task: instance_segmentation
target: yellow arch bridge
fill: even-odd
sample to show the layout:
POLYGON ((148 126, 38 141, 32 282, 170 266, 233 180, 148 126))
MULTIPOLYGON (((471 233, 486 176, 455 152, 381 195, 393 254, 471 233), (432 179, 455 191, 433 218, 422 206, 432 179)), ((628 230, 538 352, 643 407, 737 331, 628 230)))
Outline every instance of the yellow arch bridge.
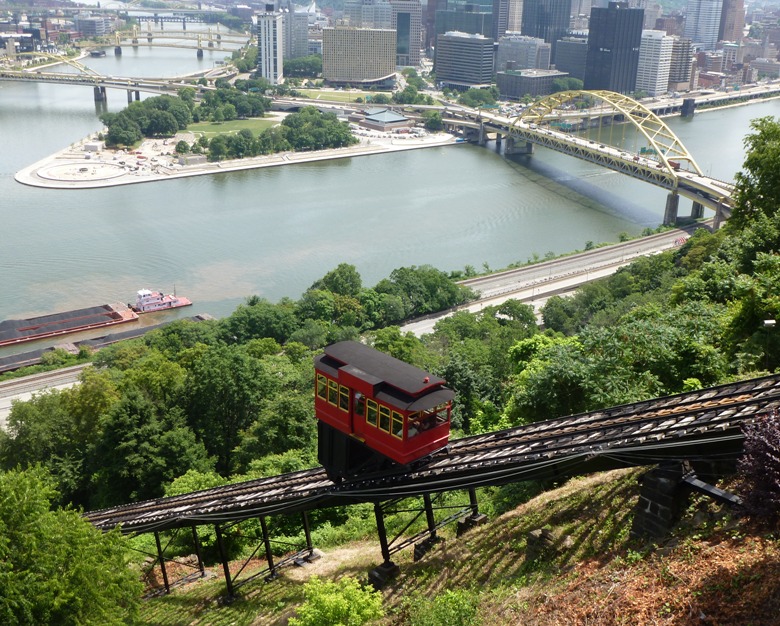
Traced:
POLYGON ((532 154, 535 146, 541 146, 589 161, 669 190, 664 219, 664 224, 675 224, 680 195, 693 201, 692 217, 702 217, 704 206, 715 211, 715 227, 731 216, 733 185, 705 175, 692 156, 672 130, 656 115, 640 103, 627 96, 609 91, 566 91, 551 95, 533 104, 516 117, 506 117, 483 110, 447 108, 443 117, 448 125, 466 127, 483 144, 488 133, 496 133, 499 142, 505 141, 505 154, 532 154))

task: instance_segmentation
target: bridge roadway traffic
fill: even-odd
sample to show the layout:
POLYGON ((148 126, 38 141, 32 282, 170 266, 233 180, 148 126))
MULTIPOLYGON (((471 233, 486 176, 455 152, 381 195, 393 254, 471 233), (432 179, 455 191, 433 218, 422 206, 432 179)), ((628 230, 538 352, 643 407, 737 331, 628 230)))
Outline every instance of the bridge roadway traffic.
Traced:
POLYGON ((633 466, 653 465, 664 460, 733 460, 742 452, 743 427, 765 414, 780 410, 780 375, 775 375, 541 422, 452 441, 446 450, 436 453, 420 465, 374 475, 366 475, 338 484, 331 483, 322 467, 175 496, 117 506, 84 514, 87 520, 104 531, 119 527, 124 534, 151 532, 202 525, 216 525, 269 515, 285 514, 363 502, 374 502, 537 479, 560 479, 581 473, 633 466))

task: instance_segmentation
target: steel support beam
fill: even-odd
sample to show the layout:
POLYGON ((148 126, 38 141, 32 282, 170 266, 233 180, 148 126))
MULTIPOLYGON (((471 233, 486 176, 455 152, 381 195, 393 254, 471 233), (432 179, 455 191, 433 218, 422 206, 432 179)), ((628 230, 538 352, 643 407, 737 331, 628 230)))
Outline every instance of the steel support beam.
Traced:
POLYGON ((157 550, 164 586, 166 593, 170 593, 170 587, 167 574, 163 552, 160 539, 158 532, 154 532, 154 534, 157 550))
POLYGON ((205 577, 205 569, 201 551, 201 546, 197 532, 197 526, 193 525, 192 530, 193 540, 195 552, 201 577, 205 577))
POLYGON ((266 555, 266 559, 268 564, 269 573, 265 580, 268 581, 275 579, 278 575, 278 574, 275 568, 268 530, 265 516, 261 516, 260 519, 263 538, 263 542, 266 555))
POLYGON ((231 599, 235 597, 235 593, 229 568, 229 564, 224 546, 223 538, 220 526, 215 524, 215 530, 219 555, 221 560, 226 584, 227 596, 231 599))

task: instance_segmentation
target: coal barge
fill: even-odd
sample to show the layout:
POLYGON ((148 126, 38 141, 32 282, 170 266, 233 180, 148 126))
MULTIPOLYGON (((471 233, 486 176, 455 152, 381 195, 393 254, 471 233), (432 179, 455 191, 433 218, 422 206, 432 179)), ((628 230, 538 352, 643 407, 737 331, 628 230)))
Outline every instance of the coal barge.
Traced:
POLYGON ((0 322, 0 347, 91 329, 116 325, 137 320, 139 315, 123 304, 105 305, 91 307, 25 319, 8 320, 0 322))

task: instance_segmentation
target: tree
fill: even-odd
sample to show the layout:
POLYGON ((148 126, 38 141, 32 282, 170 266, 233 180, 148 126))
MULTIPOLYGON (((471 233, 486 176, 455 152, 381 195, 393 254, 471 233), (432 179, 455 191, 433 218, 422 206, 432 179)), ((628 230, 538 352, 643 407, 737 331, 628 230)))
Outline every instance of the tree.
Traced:
POLYGON ((431 131, 441 131, 444 127, 442 116, 440 111, 426 111, 423 115, 424 122, 425 128, 431 131))
POLYGON ((315 577, 304 585, 304 602, 297 611, 297 616, 289 619, 289 626, 359 626, 384 616, 381 593, 371 588, 362 586, 354 578, 346 577, 337 582, 324 581, 315 577))
POLYGON ((362 289, 362 280, 355 266, 347 263, 340 263, 336 269, 330 271, 322 278, 314 283, 310 289, 326 289, 335 294, 357 297, 362 289))
POLYGON ((194 433, 188 426, 181 411, 176 408, 159 417, 157 408, 136 389, 132 388, 126 391, 122 399, 105 418, 101 435, 91 460, 95 468, 93 477, 94 493, 92 504, 103 507, 162 496, 164 485, 190 469, 206 472, 213 469, 213 461, 209 459, 203 444, 197 441, 194 433))
POLYGON ((730 228, 740 229, 748 225, 757 214, 772 216, 780 206, 780 133, 780 121, 771 117, 764 117, 751 121, 751 127, 755 132, 747 135, 744 141, 746 155, 742 170, 736 174, 735 193, 734 197, 735 205, 728 224, 730 228))
POLYGON ((51 502, 57 498, 51 480, 40 467, 28 470, 0 473, 0 594, 0 622, 19 626, 49 624, 69 626, 84 625, 119 625, 134 621, 137 615, 142 590, 136 573, 129 568, 125 559, 126 548, 118 530, 103 534, 73 510, 51 509, 51 502))
POLYGON ((181 140, 176 144, 175 149, 176 153, 183 155, 188 154, 191 150, 190 146, 185 140, 181 140))

